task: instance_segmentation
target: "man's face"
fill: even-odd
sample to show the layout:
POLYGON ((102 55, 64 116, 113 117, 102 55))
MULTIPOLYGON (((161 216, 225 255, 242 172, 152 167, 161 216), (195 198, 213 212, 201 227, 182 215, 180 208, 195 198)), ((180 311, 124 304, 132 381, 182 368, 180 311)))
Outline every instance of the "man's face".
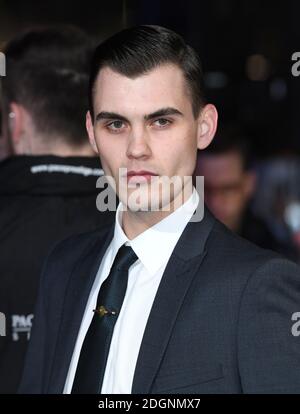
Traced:
POLYGON ((197 175, 204 175, 204 188, 205 200, 208 206, 215 216, 232 230, 237 231, 245 208, 250 197, 253 191, 254 179, 253 174, 244 170, 241 157, 239 153, 234 151, 230 151, 222 154, 209 154, 201 153, 197 163, 197 175))
MULTIPOLYGON (((196 161, 197 147, 197 135, 199 127, 199 121, 193 115, 191 99, 187 92, 187 86, 180 68, 174 65, 162 65, 143 75, 132 79, 115 72, 108 68, 103 68, 100 72, 96 81, 94 97, 94 111, 95 117, 93 126, 88 115, 87 123, 90 139, 97 148, 105 174, 113 177, 117 185, 117 192, 122 202, 130 208, 127 202, 132 192, 138 189, 144 202, 143 208, 149 207, 149 198, 143 196, 150 194, 151 183, 163 176, 174 177, 192 176, 196 161), (127 199, 125 193, 125 187, 119 180, 119 168, 126 168, 129 176, 125 178, 126 183, 127 199)), ((178 185, 172 190, 171 201, 181 194, 182 186, 178 185)), ((161 207, 167 203, 160 190, 158 205, 161 207)))

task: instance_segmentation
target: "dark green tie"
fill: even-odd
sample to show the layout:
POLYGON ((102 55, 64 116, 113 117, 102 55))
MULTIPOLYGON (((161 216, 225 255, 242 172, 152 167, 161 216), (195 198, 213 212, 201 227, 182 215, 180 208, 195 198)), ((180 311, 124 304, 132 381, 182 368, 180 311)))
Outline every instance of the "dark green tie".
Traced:
POLYGON ((138 259, 131 247, 123 245, 119 250, 116 256, 108 276, 102 285, 98 295, 96 309, 82 346, 71 394, 100 394, 104 375, 114 327, 120 313, 127 287, 129 267, 138 259))

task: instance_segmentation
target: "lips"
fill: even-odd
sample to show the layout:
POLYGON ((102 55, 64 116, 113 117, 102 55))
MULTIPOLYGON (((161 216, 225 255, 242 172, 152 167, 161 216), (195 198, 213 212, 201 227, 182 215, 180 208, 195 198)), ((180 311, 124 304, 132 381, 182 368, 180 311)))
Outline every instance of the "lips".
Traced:
POLYGON ((127 177, 132 176, 139 176, 150 175, 154 176, 158 175, 150 171, 144 170, 140 170, 142 171, 130 171, 127 173, 127 177))
POLYGON ((150 182, 153 176, 154 177, 158 175, 150 171, 145 170, 135 171, 132 170, 127 173, 127 181, 131 183, 139 183, 150 182))

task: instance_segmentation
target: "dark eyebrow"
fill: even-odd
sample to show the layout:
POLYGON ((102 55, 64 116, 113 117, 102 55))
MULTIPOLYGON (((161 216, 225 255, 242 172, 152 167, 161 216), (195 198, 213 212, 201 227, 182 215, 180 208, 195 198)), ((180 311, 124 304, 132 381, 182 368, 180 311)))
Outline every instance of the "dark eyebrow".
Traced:
MULTIPOLYGON (((176 109, 171 107, 166 107, 168 108, 163 108, 156 111, 150 114, 143 116, 146 121, 156 118, 166 116, 174 115, 178 115, 183 116, 183 115, 180 111, 176 109)), ((95 119, 96 121, 105 120, 120 120, 125 122, 129 122, 127 118, 117 113, 111 112, 103 111, 99 113, 98 113, 95 119)))
POLYGON ((183 115, 180 111, 176 109, 171 107, 166 107, 168 108, 163 108, 156 111, 150 114, 146 115, 145 115, 144 119, 147 120, 151 120, 151 119, 160 117, 174 115, 178 115, 183 116, 183 115))
POLYGON ((108 112, 104 111, 99 113, 98 113, 95 119, 96 121, 105 120, 112 120, 112 119, 116 120, 121 120, 125 122, 129 122, 127 118, 119 114, 112 112, 108 112))

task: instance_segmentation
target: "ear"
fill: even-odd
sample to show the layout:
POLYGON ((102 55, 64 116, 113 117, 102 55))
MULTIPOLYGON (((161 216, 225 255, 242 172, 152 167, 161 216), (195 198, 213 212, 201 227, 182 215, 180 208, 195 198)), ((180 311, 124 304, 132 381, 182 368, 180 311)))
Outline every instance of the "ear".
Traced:
POLYGON ((215 106, 211 104, 207 104, 200 112, 198 117, 197 142, 197 148, 201 150, 205 149, 209 145, 213 139, 217 128, 218 116, 217 110, 215 106))
POLYGON ((93 121, 89 110, 86 115, 86 127, 88 134, 90 143, 93 149, 96 153, 99 153, 96 143, 95 138, 94 132, 94 128, 93 121))
POLYGON ((12 143, 15 148, 22 146, 22 142, 21 142, 24 129, 25 116, 23 107, 15 102, 11 102, 9 110, 10 109, 8 116, 8 127, 9 133, 12 143))

